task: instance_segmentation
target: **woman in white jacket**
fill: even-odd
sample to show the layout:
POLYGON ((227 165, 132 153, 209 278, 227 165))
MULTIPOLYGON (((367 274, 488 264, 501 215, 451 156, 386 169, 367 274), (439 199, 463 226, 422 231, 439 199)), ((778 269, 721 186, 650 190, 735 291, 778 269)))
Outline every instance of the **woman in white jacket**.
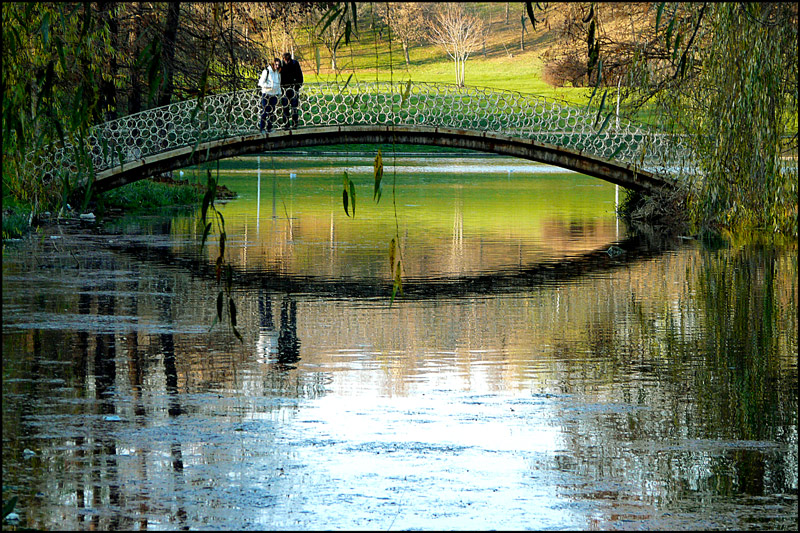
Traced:
POLYGON ((259 123, 259 130, 263 134, 266 122, 267 132, 271 132, 275 118, 275 113, 280 93, 281 75, 280 76, 281 63, 279 58, 274 58, 274 63, 268 66, 263 71, 258 82, 262 92, 262 96, 261 103, 262 111, 259 123))

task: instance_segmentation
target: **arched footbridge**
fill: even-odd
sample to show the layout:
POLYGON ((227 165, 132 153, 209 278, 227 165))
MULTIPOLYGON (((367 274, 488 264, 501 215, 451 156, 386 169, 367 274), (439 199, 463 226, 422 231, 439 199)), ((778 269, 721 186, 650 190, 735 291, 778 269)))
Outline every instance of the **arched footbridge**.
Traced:
POLYGON ((441 84, 376 82, 372 83, 308 83, 301 89, 298 127, 288 130, 278 128, 269 133, 258 132, 261 96, 255 89, 208 96, 159 107, 94 126, 81 146, 67 145, 28 159, 35 170, 46 179, 93 180, 93 189, 101 192, 167 171, 234 156, 282 149, 335 144, 417 144, 470 149, 542 162, 602 179, 629 189, 650 192, 677 186, 685 169, 691 167, 691 154, 682 137, 665 134, 645 125, 556 100, 509 91, 441 84), (74 164, 81 156, 87 164, 81 166, 74 164), (81 178, 78 168, 90 168, 81 178))

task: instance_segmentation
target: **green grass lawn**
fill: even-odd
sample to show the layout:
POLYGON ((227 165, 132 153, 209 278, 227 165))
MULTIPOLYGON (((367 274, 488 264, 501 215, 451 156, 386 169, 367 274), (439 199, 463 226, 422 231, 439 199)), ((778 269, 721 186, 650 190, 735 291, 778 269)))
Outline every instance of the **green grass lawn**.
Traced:
MULTIPOLYGON (((323 46, 318 46, 320 57, 320 73, 316 73, 316 54, 308 43, 302 49, 307 57, 299 57, 304 70, 305 81, 309 83, 345 80, 352 75, 352 81, 406 81, 455 84, 454 62, 440 48, 430 43, 416 43, 409 48, 410 65, 406 65, 401 43, 395 38, 390 46, 385 33, 382 39, 363 23, 358 39, 352 39, 349 45, 342 45, 337 54, 337 71, 331 70, 330 56, 323 46)), ((479 50, 471 54, 466 64, 465 85, 508 90, 561 99, 576 104, 586 104, 591 93, 588 88, 555 87, 542 80, 543 62, 540 55, 552 41, 551 37, 545 38, 546 30, 539 30, 534 34, 528 33, 526 51, 520 51, 518 32, 519 20, 506 26, 503 22, 505 3, 483 3, 478 6, 485 20, 491 20, 491 36, 487 37, 486 54, 479 50)))

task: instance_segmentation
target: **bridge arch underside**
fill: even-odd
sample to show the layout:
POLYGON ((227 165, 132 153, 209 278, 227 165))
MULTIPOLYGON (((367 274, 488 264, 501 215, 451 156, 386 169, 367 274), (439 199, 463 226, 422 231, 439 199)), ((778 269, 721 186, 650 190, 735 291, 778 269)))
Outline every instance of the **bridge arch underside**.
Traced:
POLYGON ((230 137, 202 143, 196 147, 187 147, 154 155, 121 167, 115 167, 98 173, 93 187, 96 192, 104 192, 157 174, 231 157, 295 148, 344 144, 400 144, 425 145, 466 149, 514 157, 543 163, 574 171, 619 185, 627 189, 649 193, 673 187, 675 182, 670 178, 588 154, 570 150, 532 140, 491 133, 442 128, 390 126, 340 126, 336 127, 303 128, 298 130, 230 137))

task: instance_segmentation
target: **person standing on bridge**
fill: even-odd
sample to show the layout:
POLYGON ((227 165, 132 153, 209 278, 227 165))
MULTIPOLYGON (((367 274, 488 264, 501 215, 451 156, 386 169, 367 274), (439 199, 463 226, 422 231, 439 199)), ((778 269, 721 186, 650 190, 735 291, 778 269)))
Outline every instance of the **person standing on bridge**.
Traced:
POLYGON ((264 134, 265 122, 267 131, 271 133, 275 117, 275 113, 281 91, 281 63, 280 59, 276 57, 273 64, 264 69, 258 81, 258 84, 262 92, 261 106, 262 110, 259 125, 260 132, 264 134))
MULTIPOLYGON (((297 128, 299 120, 298 110, 299 98, 299 92, 304 81, 301 67, 298 61, 292 58, 291 53, 287 52, 283 56, 284 61, 281 73, 282 77, 282 83, 285 90, 285 95, 291 107, 291 128, 297 128)), ((284 111, 285 127, 289 130, 289 109, 285 106, 284 111)))

